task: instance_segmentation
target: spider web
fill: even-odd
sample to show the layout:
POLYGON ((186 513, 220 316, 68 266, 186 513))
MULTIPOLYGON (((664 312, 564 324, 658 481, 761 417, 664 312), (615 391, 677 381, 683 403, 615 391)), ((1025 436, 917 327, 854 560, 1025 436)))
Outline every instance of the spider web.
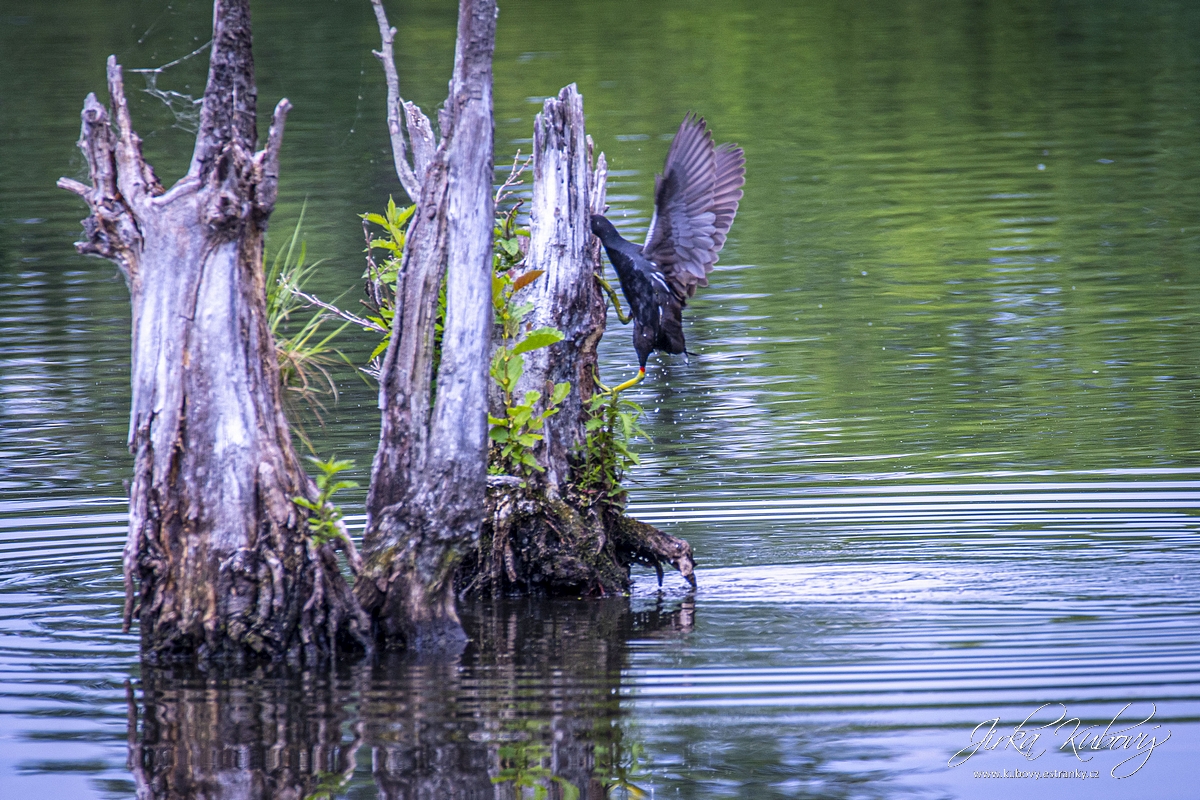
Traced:
POLYGON ((213 44, 210 40, 193 51, 173 61, 155 68, 131 69, 127 72, 142 74, 147 86, 143 91, 161 101, 168 109, 175 120, 173 126, 190 133, 197 133, 199 126, 200 112, 204 97, 196 98, 189 94, 167 89, 163 89, 158 86, 158 78, 168 70, 183 63, 207 50, 213 44))

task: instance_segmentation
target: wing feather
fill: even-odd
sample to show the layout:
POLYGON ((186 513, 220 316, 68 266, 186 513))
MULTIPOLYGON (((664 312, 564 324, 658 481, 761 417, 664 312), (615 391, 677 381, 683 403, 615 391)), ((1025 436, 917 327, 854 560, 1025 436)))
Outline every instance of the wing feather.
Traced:
POLYGON ((744 155, 741 149, 729 143, 715 148, 712 135, 702 117, 689 113, 684 119, 669 149, 662 174, 655 180, 655 207, 643 254, 658 266, 680 300, 693 296, 697 286, 707 286, 707 276, 716 262, 737 211, 745 178, 744 155))

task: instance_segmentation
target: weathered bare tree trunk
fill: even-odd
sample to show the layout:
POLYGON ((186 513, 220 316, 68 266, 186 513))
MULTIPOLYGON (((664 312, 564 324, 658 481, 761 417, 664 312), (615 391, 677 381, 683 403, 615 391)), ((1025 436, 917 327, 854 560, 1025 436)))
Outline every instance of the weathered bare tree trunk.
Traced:
POLYGON ((597 276, 602 273, 599 241, 591 233, 589 216, 605 212, 606 162, 601 153, 593 170, 591 138, 586 137, 582 98, 573 84, 546 101, 534 124, 533 191, 525 269, 545 271, 525 291, 534 308, 527 320, 532 328, 553 327, 565 334, 562 342, 525 354, 525 367, 516 395, 535 389, 548 398, 555 383, 570 381, 571 390, 556 413, 547 420, 535 454, 544 472, 521 485, 497 482, 489 493, 489 523, 465 584, 477 589, 603 594, 622 591, 629 586, 629 564, 636 562, 656 567, 669 562, 692 582, 692 560, 690 544, 623 515, 621 503, 597 499, 578 489, 579 472, 587 456, 585 442, 589 401, 595 392, 598 375, 597 348, 606 326, 606 307, 597 276))
POLYGON ((538 459, 545 469, 542 481, 550 498, 564 496, 572 479, 570 461, 584 446, 585 405, 595 392, 595 379, 598 374, 597 346, 604 332, 607 308, 596 275, 602 274, 599 240, 590 231, 590 214, 604 212, 607 175, 606 157, 601 153, 593 170, 591 140, 585 136, 583 100, 573 83, 561 90, 557 97, 545 99, 542 112, 535 117, 533 152, 533 189, 526 268, 544 270, 544 276, 529 285, 532 328, 555 327, 565 335, 562 341, 548 348, 531 351, 525 358, 526 368, 516 393, 569 381, 572 388, 556 415, 547 419, 538 459))
MULTIPOLYGON (((406 104, 416 166, 410 172, 397 168, 406 190, 418 197, 398 280, 393 335, 380 372, 381 437, 373 468, 364 541, 365 564, 355 589, 364 606, 373 613, 379 638, 415 649, 455 648, 466 640, 455 609, 454 574, 463 555, 476 541, 483 516, 487 451, 486 403, 492 317, 491 280, 493 210, 492 185, 492 70, 496 13, 495 0, 460 0, 456 56, 449 98, 441 116, 441 141, 424 168, 418 131, 429 129, 413 106, 406 104), (438 286, 446 276, 446 318, 439 355, 435 341, 438 286)), ((389 123, 394 147, 403 145, 399 116, 400 102, 393 67, 389 72, 389 123)), ((374 1, 385 45, 381 57, 387 70, 392 35, 379 1, 374 1)), ((403 150, 396 151, 397 162, 405 162, 403 150)))
POLYGON ((332 547, 307 537, 305 517, 291 498, 316 494, 295 456, 282 406, 275 348, 265 320, 263 236, 276 199, 279 153, 289 101, 281 100, 275 110, 266 148, 256 153, 256 100, 248 0, 216 0, 210 70, 190 170, 166 192, 141 154, 141 141, 133 130, 119 66, 111 56, 106 70, 116 132, 103 105, 91 94, 85 101, 80 145, 89 163, 92 186, 63 178, 59 185, 84 197, 91 209, 78 250, 115 260, 130 286, 133 314, 131 448, 136 460, 130 498, 130 528, 125 551, 126 627, 135 613, 140 619, 144 655, 151 660, 182 655, 237 660, 252 656, 310 658, 331 652, 338 643, 366 647, 369 622, 343 580, 332 547))

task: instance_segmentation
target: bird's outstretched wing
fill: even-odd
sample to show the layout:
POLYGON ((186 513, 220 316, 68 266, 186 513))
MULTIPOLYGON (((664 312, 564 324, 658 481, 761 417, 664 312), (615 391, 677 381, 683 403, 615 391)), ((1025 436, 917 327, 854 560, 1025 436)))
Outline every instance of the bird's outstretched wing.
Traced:
POLYGON ((737 210, 745 179, 744 156, 742 149, 730 143, 714 147, 712 136, 703 119, 690 112, 684 119, 667 154, 663 173, 656 177, 654 213, 642 253, 656 264, 681 300, 693 296, 697 286, 707 286, 707 276, 716 262, 737 210))

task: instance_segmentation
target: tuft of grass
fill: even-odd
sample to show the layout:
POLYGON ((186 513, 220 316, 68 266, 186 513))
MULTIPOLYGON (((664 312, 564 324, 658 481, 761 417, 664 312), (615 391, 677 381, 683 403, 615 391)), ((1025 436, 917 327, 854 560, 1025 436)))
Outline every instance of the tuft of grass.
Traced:
MULTIPOLYGON (((322 412, 326 411, 321 396, 330 396, 336 403, 338 392, 330 368, 339 362, 351 363, 343 353, 332 345, 333 340, 351 323, 347 322, 331 330, 323 330, 325 323, 334 317, 326 311, 321 309, 301 320, 299 312, 310 305, 303 295, 305 287, 323 261, 307 262, 306 242, 300 237, 306 209, 306 204, 302 209, 289 241, 276 252, 266 273, 267 322, 275 344, 280 380, 285 391, 284 400, 290 411, 295 411, 298 404, 303 403, 313 414, 319 424, 323 426, 322 412)), ((293 430, 312 453, 312 444, 299 422, 293 422, 293 430)), ((295 413, 288 415, 295 420, 295 413)))

